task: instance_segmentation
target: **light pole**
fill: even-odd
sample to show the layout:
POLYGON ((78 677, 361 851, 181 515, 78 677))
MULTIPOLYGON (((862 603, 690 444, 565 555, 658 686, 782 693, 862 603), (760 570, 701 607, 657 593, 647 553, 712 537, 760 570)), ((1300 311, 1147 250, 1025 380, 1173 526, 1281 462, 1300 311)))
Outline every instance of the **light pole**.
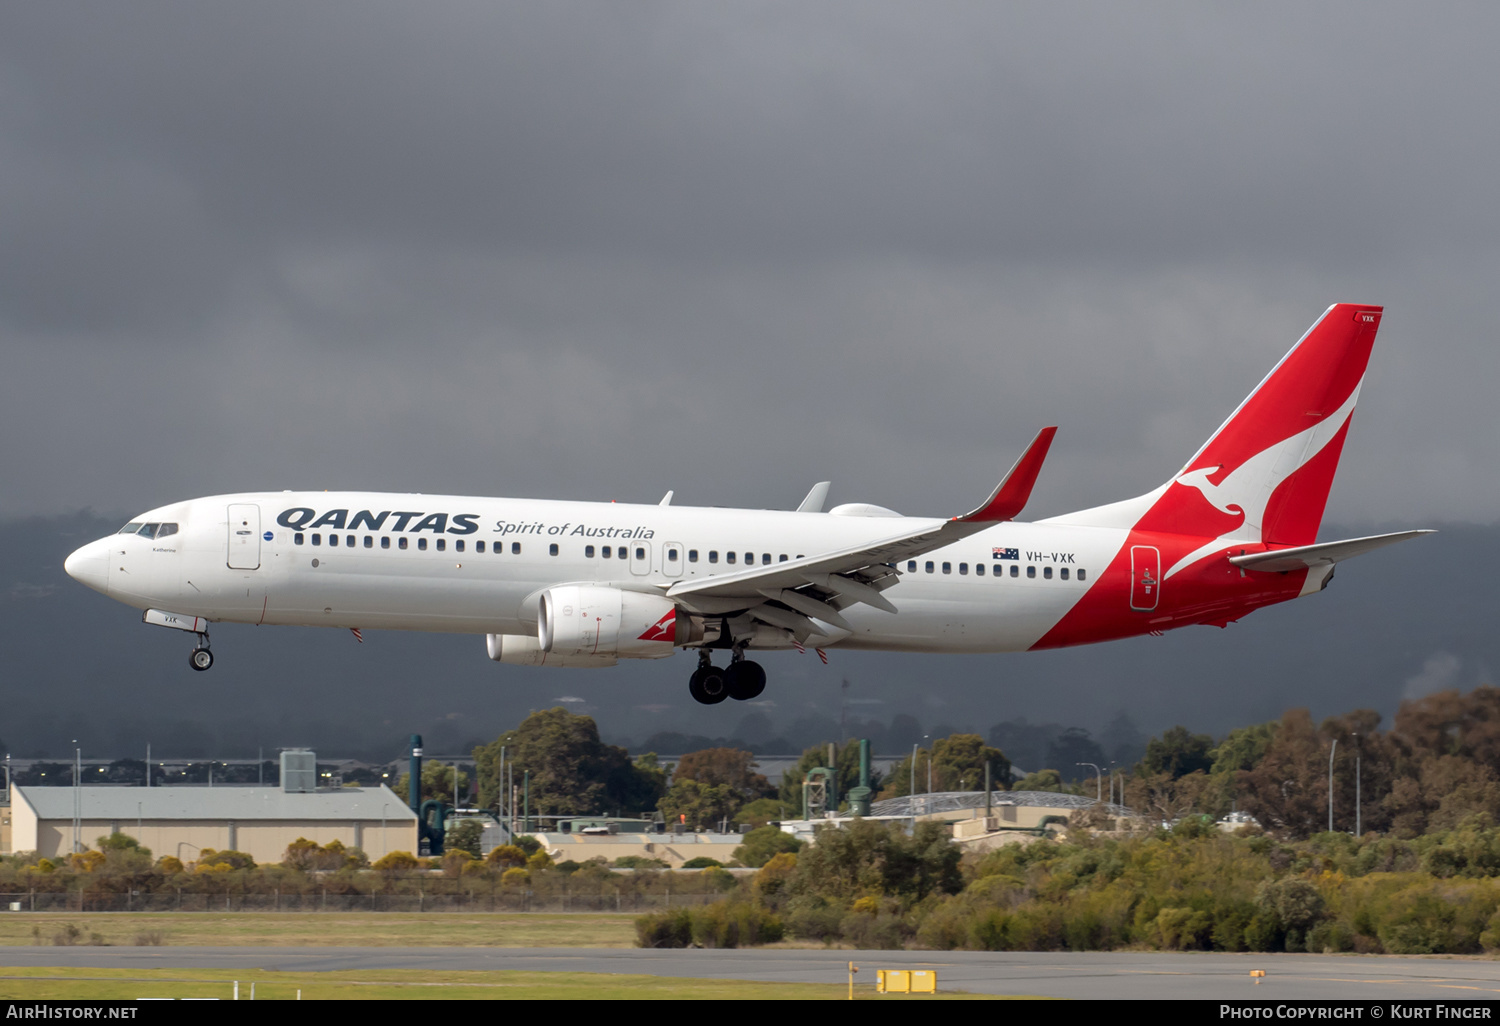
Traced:
POLYGON ((1356 744, 1356 826, 1355 837, 1361 836, 1362 825, 1361 820, 1361 801, 1360 786, 1361 782, 1360 761, 1361 752, 1358 742, 1358 733, 1353 733, 1356 744))
MULTIPOLYGON (((81 746, 75 748, 75 764, 73 778, 73 794, 72 851, 75 854, 79 853, 81 841, 81 746)), ((74 739, 75 747, 78 739, 74 739)))
MULTIPOLYGON (((932 770, 933 754, 930 748, 929 751, 927 772, 927 794, 931 794, 933 789, 932 770)), ((930 740, 930 735, 923 735, 924 742, 930 740)))
POLYGON ((1329 763, 1328 806, 1328 829, 1331 833, 1333 829, 1333 770, 1334 756, 1337 744, 1337 737, 1332 742, 1330 750, 1329 763))
POLYGON ((1090 762, 1076 762, 1075 765, 1080 766, 1089 766, 1095 769, 1096 775, 1096 803, 1102 802, 1102 771, 1099 766, 1090 762))

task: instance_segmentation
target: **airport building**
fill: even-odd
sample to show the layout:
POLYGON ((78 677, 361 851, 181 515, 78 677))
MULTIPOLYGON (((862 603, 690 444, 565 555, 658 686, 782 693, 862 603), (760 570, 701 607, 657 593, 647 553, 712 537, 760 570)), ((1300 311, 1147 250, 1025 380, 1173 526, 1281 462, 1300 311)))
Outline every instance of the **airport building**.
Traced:
POLYGON ((317 788, 314 753, 304 750, 283 751, 281 786, 63 787, 13 786, 5 813, 3 853, 34 851, 41 857, 54 858, 95 846, 99 836, 128 833, 158 857, 173 855, 185 863, 196 860, 203 849, 243 851, 259 864, 280 862, 289 844, 301 837, 325 846, 335 840, 364 851, 373 862, 391 851, 418 851, 418 816, 388 786, 317 788))
POLYGON ((93 848, 99 836, 122 832, 131 835, 157 856, 174 855, 186 863, 196 860, 201 849, 244 851, 260 863, 280 862, 288 845, 300 837, 325 845, 334 840, 362 849, 373 862, 391 850, 417 851, 417 816, 390 788, 345 788, 309 793, 292 793, 270 787, 17 787, 12 790, 10 841, 12 851, 34 851, 46 858, 69 855, 76 843, 93 848))

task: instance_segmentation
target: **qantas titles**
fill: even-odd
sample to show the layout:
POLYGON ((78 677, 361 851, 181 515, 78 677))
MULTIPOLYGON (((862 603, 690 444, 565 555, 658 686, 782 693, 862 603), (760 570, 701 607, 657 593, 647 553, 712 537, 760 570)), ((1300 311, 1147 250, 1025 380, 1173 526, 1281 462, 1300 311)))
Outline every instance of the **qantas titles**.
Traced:
MULTIPOLYGON (((423 531, 469 536, 480 529, 476 522, 482 514, 387 510, 377 513, 362 509, 351 516, 349 509, 331 509, 319 515, 315 508, 295 507, 281 512, 275 520, 279 525, 296 530, 324 528, 355 531, 362 529, 416 534, 423 531), (389 519, 390 528, 384 527, 389 519)), ((654 538, 655 530, 641 526, 589 526, 583 523, 548 524, 541 522, 512 522, 501 519, 496 521, 492 533, 504 536, 516 534, 615 538, 645 540, 654 538)))

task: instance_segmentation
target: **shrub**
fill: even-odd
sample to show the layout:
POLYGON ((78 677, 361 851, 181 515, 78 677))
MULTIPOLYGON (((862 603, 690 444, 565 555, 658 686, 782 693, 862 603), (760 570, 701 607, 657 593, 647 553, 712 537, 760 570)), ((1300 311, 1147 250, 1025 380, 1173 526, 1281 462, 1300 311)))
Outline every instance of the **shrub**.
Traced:
POLYGON ((692 921, 687 909, 681 908, 639 916, 636 920, 637 946, 645 948, 683 948, 692 944, 692 921))

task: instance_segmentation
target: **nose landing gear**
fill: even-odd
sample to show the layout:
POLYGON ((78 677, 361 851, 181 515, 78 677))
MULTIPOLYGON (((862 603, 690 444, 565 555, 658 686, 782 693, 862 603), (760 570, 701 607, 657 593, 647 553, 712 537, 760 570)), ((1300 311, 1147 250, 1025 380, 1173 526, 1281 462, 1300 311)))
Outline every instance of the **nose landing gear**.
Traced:
POLYGON ((198 644, 190 654, 189 661, 190 666, 196 671, 206 671, 213 665, 214 659, 209 646, 209 638, 206 631, 198 634, 198 644))

